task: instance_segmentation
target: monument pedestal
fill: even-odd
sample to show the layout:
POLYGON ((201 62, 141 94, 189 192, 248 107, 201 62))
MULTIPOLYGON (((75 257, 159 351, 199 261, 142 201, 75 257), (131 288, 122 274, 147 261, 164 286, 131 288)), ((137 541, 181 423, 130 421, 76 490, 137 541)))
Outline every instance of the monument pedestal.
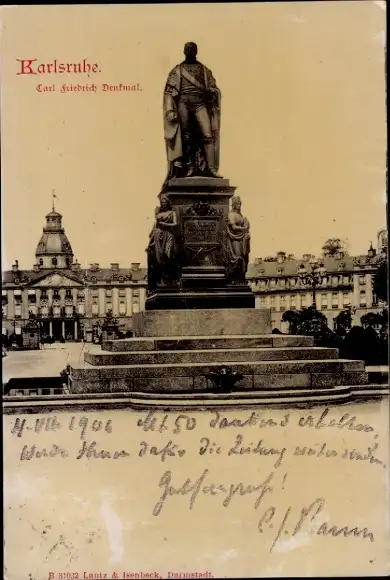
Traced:
MULTIPOLYGON (((94 347, 85 354, 83 364, 71 366, 69 378, 70 393, 98 394, 117 398, 125 396, 132 406, 171 408, 208 405, 298 404, 309 402, 345 401, 356 393, 366 392, 372 395, 363 361, 339 360, 337 348, 315 348, 313 337, 271 334, 271 315, 269 310, 256 309, 254 296, 245 280, 244 266, 249 247, 245 232, 249 232, 249 226, 240 211, 238 197, 229 217, 229 201, 235 190, 226 179, 197 177, 170 180, 163 192, 169 198, 161 201, 158 215, 159 228, 153 230, 154 256, 177 278, 177 285, 163 286, 160 281, 146 300, 146 311, 133 315, 134 338, 103 341, 102 347, 94 347), (180 269, 171 271, 161 255, 165 253, 169 258, 172 247, 180 269)), ((162 268, 159 273, 168 273, 162 268)))
POLYGON ((250 309, 255 307, 255 299, 253 294, 249 287, 223 287, 206 290, 195 286, 191 288, 186 288, 180 291, 173 289, 158 289, 147 298, 145 307, 147 311, 158 310, 169 310, 176 309, 180 310, 189 309, 250 309))
POLYGON ((236 188, 230 184, 228 179, 203 177, 193 177, 191 178, 178 178, 168 181, 163 193, 167 195, 177 216, 180 230, 180 279, 175 287, 160 286, 149 295, 146 301, 146 310, 255 308, 255 296, 246 282, 237 284, 228 278, 226 247, 226 227, 229 209, 229 202, 236 188))
POLYGON ((345 401, 355 397, 383 396, 383 386, 369 385, 363 361, 338 359, 338 349, 315 347, 313 337, 271 334, 269 310, 245 309, 225 309, 189 310, 149 311, 134 314, 134 338, 107 341, 85 353, 83 363, 71 365, 69 377, 69 392, 75 396, 80 395, 113 398, 117 406, 165 409, 210 407, 215 406, 250 406, 260 404, 296 405, 345 401))
POLYGON ((247 337, 251 335, 265 335, 271 333, 271 312, 266 309, 210 309, 201 310, 197 309, 175 310, 166 312, 156 311, 141 312, 133 315, 133 337, 172 337, 201 336, 205 337, 224 336, 238 336, 247 337))

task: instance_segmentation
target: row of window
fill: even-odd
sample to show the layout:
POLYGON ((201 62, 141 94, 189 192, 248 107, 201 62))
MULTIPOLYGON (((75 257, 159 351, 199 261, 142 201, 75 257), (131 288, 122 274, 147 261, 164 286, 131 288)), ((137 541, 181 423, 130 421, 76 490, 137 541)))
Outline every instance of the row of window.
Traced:
MULTIPOLYGON (((74 288, 65 288, 65 295, 71 297, 73 296, 74 288)), ((127 289, 125 288, 120 288, 116 290, 118 290, 119 296, 125 296, 127 289)), ((22 289, 15 289, 13 292, 15 297, 22 296, 22 289)), ((113 288, 106 288, 104 293, 108 296, 111 296, 113 293, 113 288)), ((62 289, 60 288, 51 288, 53 295, 58 295, 62 289)), ((46 288, 41 288, 40 291, 41 295, 47 295, 49 290, 46 288)), ((28 289, 27 291, 28 295, 36 295, 36 289, 28 289)), ((134 295, 139 295, 140 291, 140 288, 131 288, 134 295)), ((93 289, 91 292, 92 295, 98 295, 100 289, 93 289)), ((77 291, 77 295, 84 295, 85 291, 79 288, 77 291)), ((2 296, 7 296, 7 290, 2 290, 2 296)))
MULTIPOLYGON (((109 288, 105 290, 105 296, 108 297, 112 297, 113 295, 113 290, 109 288)), ((126 297, 126 289, 119 289, 118 291, 119 297, 126 297)), ((90 293, 93 298, 97 298, 99 296, 99 292, 98 290, 94 290, 90 293)), ((138 289, 133 289, 132 291, 132 295, 135 296, 139 296, 140 294, 140 290, 138 289)))
MULTIPOLYGON (((125 302, 120 302, 118 306, 118 316, 126 316, 132 313, 127 311, 127 306, 125 302)), ((92 316, 99 316, 99 308, 98 304, 94 303, 92 305, 92 316)), ((105 303, 105 314, 112 313, 113 311, 112 307, 112 303, 105 303)), ((140 311, 139 304, 134 302, 133 303, 132 314, 136 313, 140 311)))
MULTIPOLYGON (((133 295, 132 302, 132 307, 131 312, 128 312, 127 301, 122 297, 120 297, 118 307, 118 311, 119 315, 125 315, 137 312, 139 312, 140 306, 140 301, 138 293, 133 295)), ((99 315, 99 300, 98 296, 92 296, 92 315, 99 315)), ((113 312, 113 306, 111 296, 105 298, 106 300, 104 306, 105 313, 113 312)))
MULTIPOLYGON (((53 306, 51 309, 47 306, 42 306, 38 309, 36 305, 29 305, 29 313, 35 315, 39 314, 43 317, 49 317, 49 315, 56 317, 66 316, 67 317, 72 317, 76 312, 80 315, 85 315, 85 308, 84 304, 79 304, 77 308, 70 306, 61 307, 59 306, 53 306)), ((22 318, 22 305, 15 305, 14 312, 15 318, 22 318)), ((3 305, 3 317, 7 317, 7 308, 3 305)))
MULTIPOLYGON (((61 298, 60 289, 54 288, 52 291, 52 296, 54 300, 58 300, 61 298)), ((65 300, 73 300, 73 289, 65 289, 65 300)), ((36 294, 35 290, 28 290, 28 300, 32 302, 36 301, 36 294)), ((22 290, 14 290, 14 298, 16 302, 22 300, 22 290)), ((48 290, 42 288, 40 295, 41 301, 49 298, 48 290)), ((85 300, 85 294, 83 290, 77 290, 77 299, 80 301, 85 300)), ((118 289, 119 298, 126 298, 126 289, 118 289)), ((113 289, 105 289, 105 296, 110 299, 113 295, 113 289)), ((140 289, 132 289, 132 297, 139 297, 140 293, 140 289)), ((93 290, 91 293, 92 298, 98 298, 99 294, 99 290, 93 290)), ((6 294, 3 292, 3 298, 6 299, 6 294)))
MULTIPOLYGON (((35 315, 39 313, 43 317, 48 317, 50 312, 54 316, 72 316, 77 312, 81 317, 85 315, 85 303, 80 303, 76 308, 70 305, 66 306, 53 305, 51 308, 47 306, 42 306, 39 308, 34 304, 29 304, 29 312, 35 315)), ((131 312, 128 312, 127 303, 124 301, 120 301, 118 307, 118 314, 125 316, 132 313, 139 312, 140 308, 139 298, 137 298, 132 301, 132 307, 131 312)), ((14 308, 14 312, 15 318, 22 318, 22 305, 16 304, 14 308)), ((92 316, 99 316, 99 304, 96 302, 92 302, 92 316)), ((112 302, 106 302, 104 310, 106 314, 109 312, 113 312, 113 307, 112 302)), ((4 304, 2 310, 4 318, 7 316, 7 308, 4 304)))
MULTIPOLYGON (((58 261, 56 257, 51 258, 51 262, 52 266, 56 267, 58 265, 58 261)), ((68 257, 66 257, 65 260, 67 266, 69 267, 71 264, 71 259, 68 257)), ((40 258, 38 263, 39 263, 40 266, 44 266, 44 262, 43 258, 40 258)))
MULTIPOLYGON (((65 298, 73 299, 73 289, 65 289, 65 298)), ((29 300, 36 297, 36 291, 30 288, 27 292, 29 300)), ((14 298, 17 300, 22 298, 22 290, 14 290, 14 298)), ((53 288, 52 293, 53 297, 60 298, 60 288, 53 288)), ((48 289, 41 289, 40 294, 41 298, 48 298, 48 289)), ((77 290, 77 298, 84 298, 85 295, 83 290, 77 290)), ((3 297, 6 297, 6 291, 3 291, 3 297)))
MULTIPOLYGON (((293 309, 297 307, 297 295, 293 295, 289 296, 285 295, 281 295, 279 298, 279 306, 281 310, 286 309, 289 297, 289 308, 293 309)), ((260 296, 260 307, 266 307, 269 299, 270 308, 277 306, 277 296, 260 296)), ((300 305, 303 307, 309 307, 312 303, 312 298, 306 295, 300 295, 300 305)), ((320 294, 320 299, 321 309, 328 309, 328 294, 320 294)), ((339 308, 339 293, 332 293, 331 300, 331 304, 332 308, 339 308)), ((344 307, 351 305, 350 293, 345 292, 342 296, 342 302, 344 307)))
MULTIPOLYGON (((269 288, 304 287, 308 286, 299 278, 272 278, 270 279, 262 279, 254 281, 254 286, 261 289, 269 288)), ((346 284, 351 284, 351 278, 348 276, 335 276, 331 278, 326 278, 326 277, 322 279, 322 286, 327 286, 328 283, 334 286, 341 284, 348 285, 346 284)), ((360 276, 360 284, 365 284, 365 276, 360 276)))
MULTIPOLYGON (((277 296, 261 296, 259 302, 260 307, 266 308, 269 307, 273 310, 279 309, 281 312, 288 308, 293 310, 297 308, 297 295, 292 295, 289 297, 286 295, 279 296, 279 302, 277 302, 277 296)), ((318 297, 317 300, 317 307, 319 306, 321 310, 326 310, 329 308, 335 309, 340 308, 345 308, 351 305, 351 294, 346 292, 342 294, 341 305, 339 293, 334 292, 331 296, 330 304, 329 305, 328 294, 319 294, 319 300, 320 304, 318 306, 318 297)), ((309 307, 312 303, 312 298, 306 295, 300 295, 300 307, 309 307)), ((359 302, 361 307, 366 307, 367 302, 365 289, 360 291, 359 302)))

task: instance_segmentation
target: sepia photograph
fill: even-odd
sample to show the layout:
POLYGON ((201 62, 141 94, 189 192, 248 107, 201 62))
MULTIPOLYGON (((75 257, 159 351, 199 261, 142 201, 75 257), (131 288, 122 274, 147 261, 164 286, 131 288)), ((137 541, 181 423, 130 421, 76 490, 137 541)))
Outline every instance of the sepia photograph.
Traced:
POLYGON ((386 86, 386 2, 372 0, 238 3, 19 5, 1 7, 2 374, 3 395, 4 579, 19 580, 368 576, 389 575, 389 357, 386 86))

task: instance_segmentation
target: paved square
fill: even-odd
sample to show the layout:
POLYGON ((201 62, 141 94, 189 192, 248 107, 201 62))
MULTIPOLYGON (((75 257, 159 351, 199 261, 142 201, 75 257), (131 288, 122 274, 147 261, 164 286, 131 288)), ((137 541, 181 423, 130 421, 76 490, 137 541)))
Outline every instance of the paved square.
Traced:
POLYGON ((7 356, 3 358, 3 385, 13 378, 50 377, 59 375, 66 365, 84 361, 84 352, 89 352, 95 349, 99 349, 99 345, 88 344, 84 343, 56 343, 52 345, 45 345, 40 350, 22 351, 7 351, 7 356))

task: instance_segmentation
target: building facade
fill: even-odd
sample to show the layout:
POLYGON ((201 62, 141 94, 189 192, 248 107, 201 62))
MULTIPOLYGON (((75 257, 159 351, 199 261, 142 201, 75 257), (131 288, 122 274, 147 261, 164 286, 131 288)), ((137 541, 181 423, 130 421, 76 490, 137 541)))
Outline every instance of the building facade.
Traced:
MULTIPOLYGON (((316 308, 325 314, 330 328, 334 329, 334 320, 339 313, 347 308, 351 308, 353 316, 352 324, 360 324, 360 317, 369 312, 380 312, 386 305, 378 300, 373 291, 373 277, 376 271, 378 262, 387 252, 387 230, 382 230, 378 233, 377 250, 370 246, 366 255, 354 256, 345 255, 341 252, 331 257, 323 257, 318 259, 319 284, 315 289, 316 308)), ((273 328, 286 332, 289 325, 282 321, 283 313, 288 310, 296 310, 313 305, 313 287, 304 281, 304 276, 311 272, 314 257, 308 253, 299 259, 287 255, 281 251, 274 257, 258 258, 249 266, 247 278, 256 297, 256 308, 267 308, 271 310, 273 328)))
POLYGON ((118 263, 112 263, 109 268, 102 268, 96 262, 84 270, 74 257, 73 251, 62 225, 62 216, 54 209, 46 216, 46 225, 36 249, 36 262, 31 270, 20 270, 17 260, 11 270, 3 273, 2 292, 2 335, 20 335, 31 314, 36 315, 42 334, 53 337, 58 340, 62 337, 66 340, 92 340, 94 334, 98 333, 105 318, 109 312, 118 319, 122 333, 131 330, 133 314, 144 309, 146 296, 147 281, 145 268, 140 268, 140 263, 133 263, 127 268, 121 268, 118 263))
MULTIPOLYGON (((119 329, 124 333, 131 330, 133 314, 144 310, 147 291, 147 270, 132 262, 128 268, 121 268, 118 263, 112 263, 109 268, 103 268, 96 262, 84 270, 74 257, 73 251, 62 225, 62 217, 54 208, 46 217, 46 223, 35 252, 36 262, 31 270, 20 270, 17 260, 10 271, 3 272, 2 295, 2 331, 4 336, 21 335, 32 313, 37 319, 41 334, 57 339, 92 341, 99 332, 108 313, 119 320, 119 329)), ((371 246, 366 255, 353 257, 342 253, 318 259, 321 281, 315 292, 316 307, 326 315, 329 327, 333 329, 335 317, 344 309, 351 308, 353 313, 353 324, 359 324, 362 314, 381 311, 385 305, 378 300, 373 291, 373 279, 378 263, 387 252, 387 230, 383 229, 378 233, 376 250, 371 246)), ((313 300, 313 292, 311 286, 304 282, 304 274, 310 272, 313 255, 307 254, 299 259, 280 251, 275 257, 257 258, 249 267, 247 277, 250 285, 256 296, 256 307, 271 309, 273 328, 286 332, 289 324, 282 322, 283 312, 310 306, 313 300)))

